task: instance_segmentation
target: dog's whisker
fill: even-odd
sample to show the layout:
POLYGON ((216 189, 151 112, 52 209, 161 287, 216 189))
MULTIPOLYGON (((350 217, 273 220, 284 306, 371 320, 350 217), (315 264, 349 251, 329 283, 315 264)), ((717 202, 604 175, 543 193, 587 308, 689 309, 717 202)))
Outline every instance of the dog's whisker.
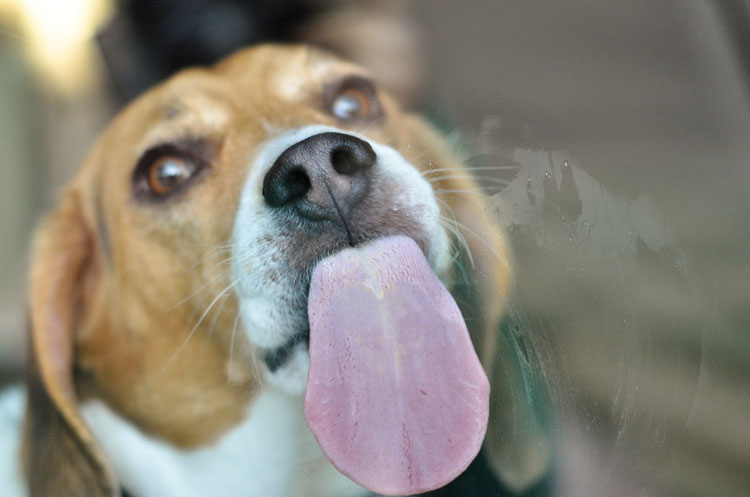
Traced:
MULTIPOLYGON (((235 342, 236 335, 241 316, 239 308, 233 325, 232 332, 230 338, 229 352, 229 356, 228 363, 231 365, 233 362, 233 353, 235 342)), ((251 353, 250 358, 255 372, 255 376, 259 384, 263 385, 263 376, 259 366, 257 357, 255 353, 251 353)))
POLYGON ((469 195, 478 196, 482 198, 486 198, 490 196, 494 193, 494 190, 489 191, 485 192, 478 189, 477 190, 459 189, 435 189, 434 192, 441 194, 464 194, 469 195))
MULTIPOLYGON (((451 241, 452 248, 455 253, 458 254, 463 251, 469 253, 469 251, 467 243, 465 239, 455 225, 451 224, 448 219, 441 218, 439 221, 440 225, 454 235, 455 241, 451 241)), ((469 258, 471 259, 471 255, 469 254, 469 258)), ((453 256, 457 257, 458 255, 453 256)))
POLYGON ((450 214, 453 219, 457 220, 455 213, 455 212, 448 202, 447 202, 439 197, 435 197, 435 200, 439 202, 450 214))
POLYGON ((504 186, 510 185, 511 181, 504 178, 500 178, 483 174, 475 175, 471 174, 467 179, 473 180, 477 185, 478 187, 482 187, 482 183, 489 183, 498 184, 504 186))
POLYGON ((504 266, 509 267, 509 264, 506 258, 501 255, 490 242, 489 242, 480 234, 474 230, 470 228, 463 223, 449 219, 446 219, 447 222, 455 223, 458 228, 471 234, 487 248, 491 251, 494 256, 503 263, 504 266))
POLYGON ((234 245, 232 241, 232 237, 231 235, 222 242, 217 243, 185 242, 185 244, 208 249, 205 254, 198 258, 188 269, 189 270, 194 268, 205 260, 220 254, 231 252, 234 245))
MULTIPOLYGON (((188 272, 194 269, 208 259, 228 253, 231 253, 231 247, 226 247, 228 248, 214 249, 209 251, 198 259, 194 263, 184 270, 184 272, 188 272)), ((222 263, 231 260, 231 255, 222 261, 222 263)))
POLYGON ((216 310, 210 324, 209 329, 206 335, 206 339, 210 338, 216 326, 218 320, 225 306, 227 301, 230 300, 231 294, 225 294, 222 298, 221 304, 216 310))
MULTIPOLYGON (((444 222, 451 220, 442 215, 439 220, 441 224, 454 234, 466 253, 473 269, 475 268, 474 259, 469 246, 463 234, 454 227, 456 226, 445 225, 444 222)), ((456 215, 451 206, 447 202, 435 196, 435 199, 443 205, 448 211, 452 217, 452 222, 457 224, 458 222, 456 215)))
POLYGON ((173 310, 186 302, 197 295, 212 283, 218 279, 228 274, 228 269, 223 269, 215 275, 211 277, 201 285, 197 288, 190 294, 179 301, 167 310, 173 310))
POLYGON ((235 335, 237 330, 238 325, 241 314, 238 309, 234 322, 232 330, 230 337, 229 360, 230 366, 233 362, 233 352, 235 335))
MULTIPOLYGON (((438 221, 443 227, 453 234, 455 238, 455 242, 451 242, 454 254, 453 260, 456 261, 465 285, 470 286, 469 277, 465 270, 462 261, 461 252, 465 253, 468 258, 473 270, 476 269, 471 249, 462 233, 455 226, 448 223, 444 215, 441 215, 438 221)), ((455 221, 458 222, 454 212, 450 205, 441 199, 437 199, 446 207, 455 221)))
POLYGON ((463 190, 472 191, 499 191, 506 187, 509 183, 507 181, 494 179, 472 178, 466 177, 468 178, 450 178, 445 181, 449 184, 441 184, 443 178, 428 182, 435 188, 445 188, 449 189, 454 188, 458 189, 465 186, 465 182, 470 182, 470 185, 463 190), (462 184, 455 185, 451 185, 451 180, 458 180, 462 184))
POLYGON ((165 365, 157 374, 152 381, 156 380, 163 374, 179 355, 207 315, 219 299, 234 287, 239 281, 239 279, 235 280, 222 290, 211 302, 196 323, 185 339, 165 365))
MULTIPOLYGON (((465 252, 473 269, 475 268, 473 257, 467 242, 464 237, 462 233, 454 226, 449 224, 450 220, 444 219, 445 220, 440 220, 440 224, 454 235, 459 246, 455 256, 453 260, 460 260, 460 253, 465 252)), ((468 283, 468 279, 466 282, 468 283)))
POLYGON ((229 356, 228 363, 230 367, 233 365, 233 355, 234 343, 241 315, 241 313, 238 309, 234 322, 230 338, 229 356))
POLYGON ((224 241, 217 243, 205 243, 201 242, 191 241, 186 242, 186 244, 195 246, 211 248, 231 248, 233 244, 232 241, 232 234, 224 239, 224 241))
MULTIPOLYGON (((214 263, 210 266, 205 269, 205 273, 210 273, 218 268, 229 265, 233 261, 234 255, 230 255, 214 263)), ((224 268, 219 271, 225 271, 228 269, 224 268)))
POLYGON ((452 172, 466 173, 468 170, 469 172, 476 171, 491 171, 514 170, 519 168, 516 166, 479 166, 475 167, 469 166, 465 166, 461 167, 447 167, 435 169, 430 169, 426 170, 421 173, 423 176, 441 173, 452 172))
POLYGON ((261 369, 259 365, 259 361, 256 353, 250 354, 251 360, 255 373, 257 380, 260 385, 264 385, 265 383, 264 376, 261 371, 261 369))
POLYGON ((184 246, 189 246, 199 248, 218 250, 224 250, 233 248, 233 242, 229 241, 218 243, 207 243, 197 242, 193 241, 185 242, 184 246))
POLYGON ((461 274, 461 279, 466 286, 470 285, 469 277, 465 270, 461 254, 463 252, 467 253, 469 260, 473 263, 470 250, 468 249, 468 245, 460 232, 458 232, 457 228, 446 223, 442 219, 438 222, 447 230, 454 234, 456 240, 451 242, 452 250, 453 254, 452 259, 459 270, 461 274))
POLYGON ((428 178, 425 179, 430 183, 434 183, 449 180, 471 180, 479 182, 484 182, 503 185, 508 185, 509 183, 507 180, 485 176, 476 176, 469 174, 460 175, 456 174, 455 175, 445 175, 428 178))

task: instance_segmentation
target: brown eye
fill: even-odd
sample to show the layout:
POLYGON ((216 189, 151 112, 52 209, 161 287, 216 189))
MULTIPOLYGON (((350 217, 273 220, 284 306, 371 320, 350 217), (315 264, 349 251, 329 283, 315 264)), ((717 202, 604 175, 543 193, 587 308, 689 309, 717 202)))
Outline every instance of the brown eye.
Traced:
POLYGON ((374 85, 370 80, 359 76, 352 76, 341 81, 329 95, 328 102, 328 112, 341 121, 347 122, 352 121, 364 121, 380 117, 382 113, 374 85))
POLYGON ((353 88, 348 88, 337 95, 334 99, 331 105, 331 113, 336 117, 343 120, 361 119, 367 117, 370 112, 370 107, 368 99, 361 91, 353 88))
POLYGON ((157 196, 166 195, 174 191, 184 182, 193 176, 197 169, 193 163, 179 156, 171 156, 167 155, 159 158, 150 165, 147 177, 149 187, 157 196))
POLYGON ((139 201, 150 202, 158 202, 167 200, 180 195, 191 187, 206 172, 210 170, 210 166, 218 150, 218 146, 212 142, 199 138, 186 138, 155 146, 145 151, 139 159, 134 169, 132 178, 134 195, 139 201))

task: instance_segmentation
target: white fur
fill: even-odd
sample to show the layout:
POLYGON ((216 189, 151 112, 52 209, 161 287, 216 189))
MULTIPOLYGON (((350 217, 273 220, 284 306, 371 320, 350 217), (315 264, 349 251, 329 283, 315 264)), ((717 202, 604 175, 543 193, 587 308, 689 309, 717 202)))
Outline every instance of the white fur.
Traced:
MULTIPOLYGON (((115 413, 100 401, 88 401, 82 407, 82 415, 107 454, 122 486, 138 497, 354 497, 366 495, 366 491, 341 474, 325 459, 304 420, 301 397, 289 395, 276 389, 267 389, 256 398, 245 421, 227 433, 210 446, 189 450, 179 449, 158 438, 144 434, 131 423, 115 413)), ((26 497, 28 493, 22 477, 20 459, 20 442, 26 394, 22 387, 13 387, 0 392, 0 494, 4 497, 26 497)))
POLYGON ((267 379, 269 384, 291 395, 300 395, 304 393, 307 382, 307 375, 309 364, 309 355, 306 344, 300 343, 296 345, 289 361, 272 374, 267 373, 267 379))
POLYGON ((20 449, 21 430, 23 422, 23 414, 25 406, 25 392, 19 385, 0 392, 0 493, 5 497, 23 497, 27 495, 26 487, 22 477, 20 449))
POLYGON ((263 242, 264 235, 274 235, 277 230, 262 197, 262 186, 263 178, 275 161, 287 148, 313 135, 337 129, 318 125, 314 125, 285 133, 267 144, 253 162, 243 192, 238 213, 235 219, 233 258, 233 271, 239 282, 236 287, 240 301, 242 319, 245 329, 254 331, 249 333, 251 342, 258 347, 271 348, 283 345, 290 337, 306 325, 296 311, 299 305, 297 292, 289 290, 293 282, 287 281, 271 282, 269 276, 270 271, 280 272, 280 281, 288 271, 281 264, 281 257, 276 245, 263 242))
MULTIPOLYGON (((412 214, 428 236, 430 263, 438 275, 444 274, 450 263, 450 242, 439 221, 441 213, 431 187, 414 166, 392 148, 369 139, 359 134, 329 126, 311 125, 287 132, 268 142, 254 160, 244 188, 234 228, 233 269, 244 327, 252 344, 259 347, 272 348, 280 346, 306 326, 307 312, 305 295, 295 271, 286 267, 279 249, 286 227, 277 226, 262 195, 262 181, 274 162, 287 148, 313 135, 325 132, 341 132, 350 134, 368 142, 378 157, 372 173, 393 183, 395 199, 391 208, 395 211, 401 209, 412 214)), ((307 369, 292 361, 269 376, 270 382, 290 393, 299 392, 306 379, 307 369)))
POLYGON ((139 497, 202 497, 211 496, 234 497, 354 497, 368 493, 336 471, 324 457, 307 426, 302 413, 302 402, 300 396, 291 396, 275 389, 269 389, 260 394, 255 400, 245 421, 224 435, 214 445, 190 450, 181 450, 159 439, 145 434, 116 414, 100 401, 87 402, 82 409, 83 416, 106 451, 124 488, 139 497))

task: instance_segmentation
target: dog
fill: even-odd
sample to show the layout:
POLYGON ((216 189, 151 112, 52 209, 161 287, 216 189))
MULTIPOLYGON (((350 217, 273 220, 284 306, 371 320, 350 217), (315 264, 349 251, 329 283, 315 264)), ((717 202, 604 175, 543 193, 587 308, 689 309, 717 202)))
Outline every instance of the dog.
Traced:
POLYGON ((302 396, 308 371, 307 296, 311 270, 323 257, 394 234, 414 239, 434 271, 459 302, 473 342, 492 384, 490 424, 484 450, 496 475, 513 488, 535 480, 546 466, 535 427, 509 426, 527 413, 521 394, 523 386, 499 361, 509 356, 499 336, 499 325, 511 283, 510 250, 472 176, 455 158, 439 134, 418 117, 405 112, 364 70, 314 47, 265 45, 242 50, 212 67, 185 70, 141 96, 116 117, 95 144, 55 209, 40 225, 34 240, 30 276, 30 359, 26 390, 6 395, 5 405, 26 399, 25 420, 17 443, 23 457, 8 456, 16 475, 25 474, 25 483, 15 483, 22 495, 43 496, 359 496, 368 492, 337 471, 322 454, 302 415, 302 396), (330 175, 327 196, 315 190, 316 174, 330 175), (282 163, 291 154, 292 162, 310 160, 319 166, 301 170, 282 163), (304 208, 280 208, 303 196, 304 208), (332 159, 339 144, 349 152, 332 159))

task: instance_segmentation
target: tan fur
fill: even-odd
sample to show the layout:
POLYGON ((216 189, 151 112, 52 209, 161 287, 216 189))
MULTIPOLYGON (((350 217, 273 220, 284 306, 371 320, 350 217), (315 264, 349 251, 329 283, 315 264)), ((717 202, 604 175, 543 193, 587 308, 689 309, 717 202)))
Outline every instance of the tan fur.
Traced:
MULTIPOLYGON (((301 47, 263 46, 238 53, 210 69, 190 69, 143 95, 119 115, 98 141, 68 188, 59 207, 38 230, 31 277, 32 341, 40 394, 31 396, 26 445, 32 481, 41 478, 58 486, 56 495, 111 495, 117 492, 113 474, 78 413, 78 403, 89 397, 99 397, 142 429, 183 447, 207 444, 240 421, 258 388, 251 348, 241 332, 236 335, 231 365, 229 355, 237 304, 230 292, 209 312, 187 340, 203 311, 232 282, 221 247, 229 242, 243 182, 258 145, 277 133, 291 128, 315 123, 343 126, 321 108, 322 93, 333 81, 363 71, 317 50, 301 47), (131 174, 140 154, 152 145, 186 136, 206 138, 210 143, 212 170, 189 190, 190 199, 174 209, 136 203, 131 194, 131 174), (62 459, 43 438, 52 436, 50 430, 69 442, 58 447, 69 454, 62 459), (55 423, 44 428, 44 418, 33 414, 40 409, 54 409, 55 423)), ((470 193, 437 193, 447 205, 444 213, 471 228, 462 232, 472 251, 481 302, 473 302, 483 324, 471 331, 486 365, 493 360, 502 303, 510 285, 507 248, 481 197, 470 193)), ((379 94, 385 116, 382 123, 356 127, 356 131, 395 148, 422 170, 458 166, 437 135, 420 120, 403 113, 386 93, 379 94)), ((433 186, 448 190, 477 191, 468 176, 464 179, 444 179, 433 186)), ((52 495, 46 485, 32 487, 33 495, 52 495)))

